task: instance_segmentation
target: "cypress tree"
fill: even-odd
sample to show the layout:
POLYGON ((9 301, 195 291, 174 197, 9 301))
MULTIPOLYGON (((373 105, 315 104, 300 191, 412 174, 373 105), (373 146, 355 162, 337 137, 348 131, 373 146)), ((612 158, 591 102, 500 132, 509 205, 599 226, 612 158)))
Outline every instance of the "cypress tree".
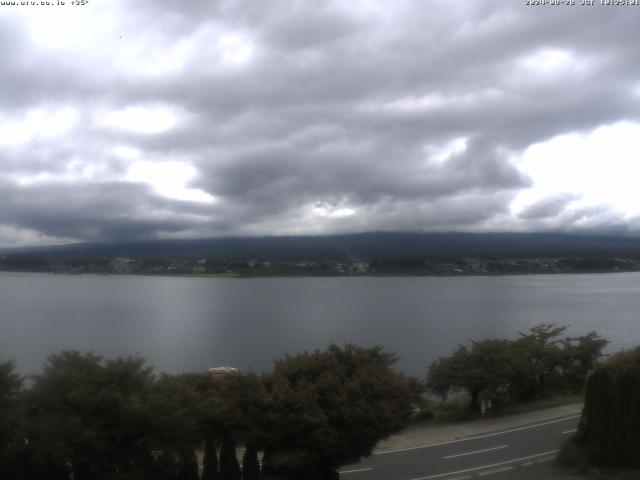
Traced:
POLYGON ((589 464, 616 467, 640 467, 640 393, 640 347, 634 350, 617 355, 596 369, 588 379, 586 390, 585 406, 575 442, 585 451, 589 464))
POLYGON ((249 445, 246 449, 243 456, 242 469, 242 480, 261 480, 260 467, 257 453, 257 449, 254 447, 249 445))
POLYGON ((220 480, 241 480, 241 470, 237 459, 235 442, 230 434, 226 433, 224 436, 221 448, 220 457, 220 480))
POLYGON ((203 466, 202 480, 219 480, 218 461, 215 442, 214 443, 212 435, 207 434, 205 438, 203 466))
POLYGON ((79 462, 73 465, 73 476, 74 480, 93 480, 93 474, 91 465, 87 462, 79 462))
POLYGON ((627 418, 626 429, 626 434, 627 440, 625 451, 625 457, 629 459, 635 459, 635 466, 640 466, 640 407, 640 381, 635 381, 632 393, 630 397, 629 402, 632 407, 627 418))
POLYGON ((68 468, 65 466, 51 464, 46 467, 47 479, 50 480, 65 480, 69 479, 69 475, 68 468))
POLYGON ((159 480, 177 480, 177 463, 174 456, 172 452, 162 451, 160 455, 156 460, 155 465, 155 477, 159 480))
POLYGON ((194 450, 190 448, 186 448, 180 451, 180 463, 179 467, 178 480, 199 480, 198 461, 194 450))
POLYGON ((272 464, 271 459, 272 454, 271 454, 270 450, 266 449, 263 451, 262 466, 262 474, 265 479, 270 475, 276 475, 277 471, 272 464))
POLYGON ((607 445, 608 449, 606 459, 607 463, 613 465, 619 465, 624 464, 624 455, 626 447, 626 423, 630 407, 628 400, 631 394, 633 388, 633 384, 629 376, 622 373, 613 377, 612 400, 612 404, 609 428, 610 436, 610 440, 607 445))

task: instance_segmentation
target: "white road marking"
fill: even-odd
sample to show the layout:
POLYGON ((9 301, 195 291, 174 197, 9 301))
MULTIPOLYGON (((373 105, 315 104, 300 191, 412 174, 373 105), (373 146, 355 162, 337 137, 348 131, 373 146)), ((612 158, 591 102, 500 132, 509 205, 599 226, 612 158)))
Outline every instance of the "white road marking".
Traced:
POLYGON ((534 463, 532 462, 526 462, 520 465, 522 467, 526 467, 534 465, 534 463))
POLYGON ((500 468, 482 472, 480 472, 476 475, 480 476, 484 476, 503 472, 507 471, 512 470, 515 468, 511 466, 505 466, 507 467, 502 467, 500 468))
POLYGON ((449 472, 433 475, 413 478, 412 480, 426 480, 465 473, 505 465, 512 463, 520 462, 526 460, 556 453, 559 450, 552 450, 528 456, 491 464, 457 471, 449 472))
POLYGON ((471 437, 460 440, 473 440, 482 438, 486 438, 499 435, 530 429, 548 425, 578 418, 582 415, 574 415, 574 416, 553 420, 538 424, 525 426, 503 431, 487 434, 471 437))
POLYGON ((481 453, 497 450, 501 449, 508 448, 509 445, 503 445, 499 446, 475 451, 464 453, 446 456, 443 458, 448 459, 455 458, 465 456, 481 453))
POLYGON ((371 471, 372 469, 370 466, 369 468, 365 468, 348 470, 339 471, 340 475, 341 474, 357 473, 360 472, 371 471))
POLYGON ((572 433, 577 431, 577 429, 570 429, 572 430, 563 431, 562 434, 564 435, 572 433))
POLYGON ((550 461, 554 459, 556 457, 547 457, 549 458, 544 458, 536 460, 537 463, 542 463, 550 461))
POLYGON ((372 455, 379 455, 395 453, 420 449, 430 448, 436 446, 452 444, 462 442, 491 437, 504 434, 535 428, 578 418, 582 415, 576 415, 569 417, 553 420, 538 424, 525 426, 503 431, 454 440, 440 442, 410 447, 373 452, 372 455))

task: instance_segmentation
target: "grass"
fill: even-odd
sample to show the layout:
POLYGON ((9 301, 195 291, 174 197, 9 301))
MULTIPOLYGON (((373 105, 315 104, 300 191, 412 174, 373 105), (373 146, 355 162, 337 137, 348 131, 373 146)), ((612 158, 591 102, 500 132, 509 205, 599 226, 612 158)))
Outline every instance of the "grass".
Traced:
POLYGON ((463 393, 444 401, 436 401, 429 399, 424 399, 421 405, 419 405, 420 411, 416 416, 415 423, 442 423, 468 420, 476 417, 469 411, 470 399, 469 394, 463 393))
POLYGON ((566 395, 557 395, 543 398, 533 402, 521 404, 514 404, 505 407, 498 412, 501 414, 515 414, 557 407, 579 403, 584 403, 584 396, 581 394, 568 394, 566 395))
MULTIPOLYGON (((470 398, 468 394, 463 393, 443 402, 426 399, 419 405, 420 411, 416 416, 414 421, 419 424, 428 423, 444 423, 470 420, 480 417, 479 413, 469 412, 470 398)), ((488 416, 494 417, 506 415, 516 414, 551 408, 583 402, 583 397, 580 393, 573 395, 559 395, 547 397, 533 402, 518 404, 512 404, 489 412, 488 416)))

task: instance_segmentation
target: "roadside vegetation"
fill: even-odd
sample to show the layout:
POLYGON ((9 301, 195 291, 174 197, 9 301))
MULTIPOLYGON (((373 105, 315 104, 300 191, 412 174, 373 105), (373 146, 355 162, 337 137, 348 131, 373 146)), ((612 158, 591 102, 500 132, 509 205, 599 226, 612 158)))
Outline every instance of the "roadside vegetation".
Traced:
MULTIPOLYGON (((253 480, 262 478, 337 479, 335 469, 369 455, 379 441, 401 430, 412 421, 446 421, 468 419, 484 414, 513 413, 581 401, 585 379, 598 365, 608 342, 594 332, 578 337, 564 336, 566 327, 543 323, 512 339, 486 339, 459 346, 452 354, 434 361, 425 381, 407 377, 392 369, 397 357, 379 347, 331 346, 325 350, 288 356, 275 361, 271 372, 260 375, 237 372, 215 373, 157 374, 139 357, 109 359, 67 350, 49 357, 40 374, 27 380, 18 375, 12 363, 0 364, 0 477, 4 480, 114 480, 253 480)), ((605 412, 638 427, 638 383, 640 367, 632 365, 640 358, 640 350, 633 354, 613 357, 590 377, 587 392, 588 423, 584 419, 577 445, 591 456, 599 449, 594 432, 600 436, 609 422, 598 414, 605 412), (611 373, 624 366, 624 375, 611 373)), ((599 459, 621 454, 639 459, 637 447, 624 447, 625 438, 616 438, 615 449, 599 459)))
POLYGON ((635 479, 640 475, 640 346, 635 349, 617 354, 595 369, 588 381, 586 386, 584 411, 577 432, 563 447, 559 459, 562 464, 582 470, 591 471, 605 469, 635 469, 635 479))
POLYGON ((460 420, 484 414, 503 412, 512 413, 529 409, 550 407, 580 401, 586 378, 599 362, 608 341, 594 332, 578 337, 563 336, 568 327, 552 324, 542 324, 532 328, 515 339, 489 339, 473 341, 468 345, 459 345, 451 355, 439 358, 430 366, 426 380, 426 390, 432 398, 423 402, 419 418, 425 420, 460 420))
POLYGON ((11 363, 0 364, 0 477, 4 480, 29 480, 34 479, 73 480, 251 480, 268 477, 305 479, 336 478, 335 467, 353 462, 370 453, 378 441, 402 429, 411 418, 414 390, 409 379, 391 369, 397 357, 378 348, 330 346, 327 350, 288 356, 276 361, 270 374, 233 373, 218 377, 205 373, 174 375, 156 375, 140 357, 104 359, 96 355, 65 351, 49 357, 40 374, 34 377, 27 388, 11 363), (245 447, 242 468, 236 456, 237 446, 245 447))

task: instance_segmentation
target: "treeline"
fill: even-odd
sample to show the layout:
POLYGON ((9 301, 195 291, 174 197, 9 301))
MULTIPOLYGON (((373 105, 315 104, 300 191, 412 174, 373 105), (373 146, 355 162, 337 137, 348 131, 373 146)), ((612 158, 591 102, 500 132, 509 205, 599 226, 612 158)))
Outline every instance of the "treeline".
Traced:
POLYGON ((0 270, 15 271, 38 272, 45 272, 50 270, 50 266, 48 261, 45 257, 32 255, 9 255, 7 256, 0 256, 0 270))
MULTIPOLYGON (((378 347, 370 349, 349 345, 277 359, 270 374, 236 373, 157 374, 139 357, 105 359, 97 355, 66 351, 48 357, 40 374, 27 380, 18 375, 12 363, 0 364, 0 479, 5 480, 113 480, 247 480, 274 478, 316 479, 337 478, 334 468, 355 462, 372 451, 378 441, 402 429, 410 420, 425 390, 446 400, 448 395, 467 392, 472 413, 513 403, 528 402, 552 395, 582 392, 587 377, 598 363, 608 342, 594 332, 578 337, 564 336, 566 327, 543 323, 512 339, 486 339, 459 346, 453 353, 432 363, 425 384, 393 371, 396 357, 378 347), (240 463, 236 452, 244 452, 240 463)), ((591 380, 586 399, 599 409, 598 401, 608 395, 621 405, 628 392, 635 400, 638 387, 598 373, 598 394, 591 380)), ((633 407, 626 404, 615 411, 632 412, 633 407)), ((595 413, 588 416, 595 422, 595 413)))
POLYGON ((119 243, 79 244, 34 248, 27 250, 0 251, 0 255, 21 253, 38 255, 53 259, 76 258, 126 257, 139 260, 153 258, 185 259, 189 258, 232 259, 236 260, 258 258, 269 261, 341 261, 361 259, 408 257, 433 259, 456 258, 544 258, 581 257, 640 258, 640 241, 634 236, 574 235, 551 233, 443 233, 371 232, 356 234, 321 236, 235 237, 192 239, 155 240, 119 243))
POLYGON ((352 345, 341 347, 332 345, 327 350, 288 356, 276 361, 271 372, 262 376, 250 373, 158 375, 138 357, 104 359, 93 354, 65 351, 49 357, 40 373, 26 383, 11 363, 0 364, 0 477, 4 480, 111 480, 252 480, 262 478, 293 478, 300 479, 337 478, 336 467, 357 461, 370 453, 379 440, 400 430, 410 419, 416 391, 411 381, 392 369, 396 357, 378 348, 362 348, 352 345), (245 448, 241 466, 236 457, 237 445, 245 448))
POLYGON ((499 408, 507 404, 528 402, 548 396, 581 393, 588 375, 598 363, 608 342, 595 332, 576 337, 563 336, 567 327, 553 324, 541 324, 524 333, 520 332, 518 339, 489 339, 470 342, 470 345, 460 345, 450 356, 439 358, 429 368, 426 385, 429 392, 444 399, 451 393, 465 392, 470 396, 469 408, 472 413, 485 408, 499 408))

